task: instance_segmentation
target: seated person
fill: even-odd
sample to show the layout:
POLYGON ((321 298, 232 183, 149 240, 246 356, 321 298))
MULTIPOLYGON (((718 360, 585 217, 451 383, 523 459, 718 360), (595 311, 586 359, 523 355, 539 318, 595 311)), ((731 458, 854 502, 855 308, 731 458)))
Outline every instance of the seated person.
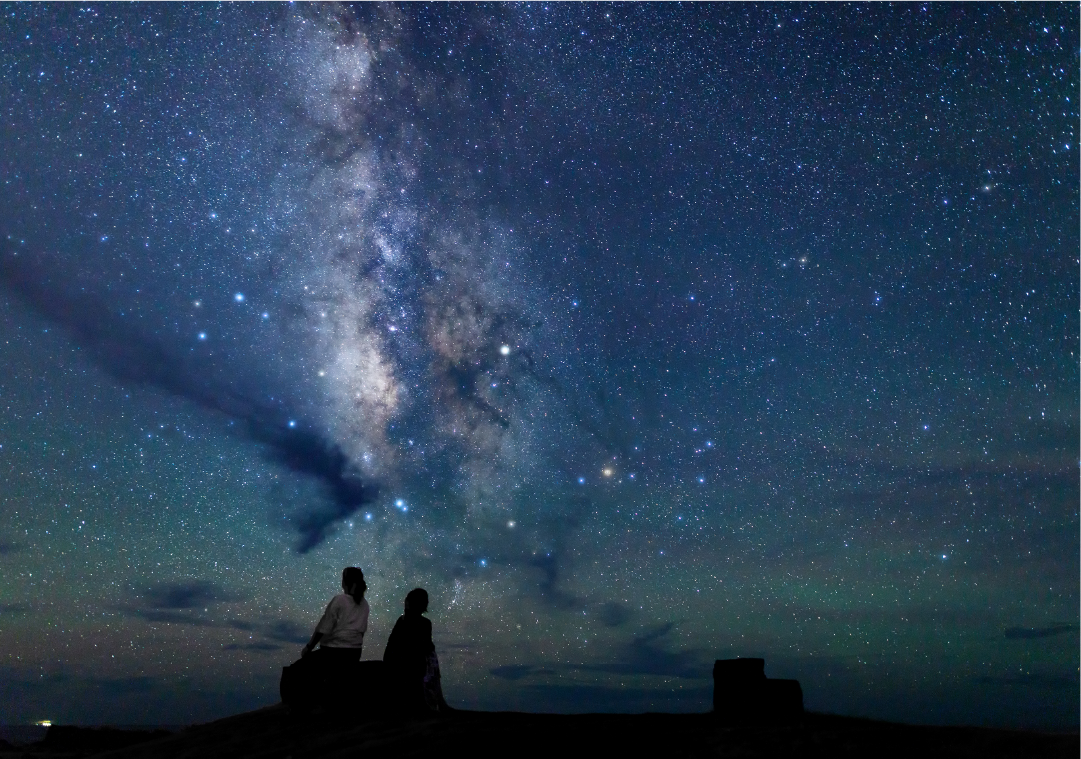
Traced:
POLYGON ((301 659, 283 670, 279 688, 283 703, 296 708, 305 709, 330 703, 345 706, 349 695, 355 690, 352 676, 357 674, 365 634, 367 630, 369 615, 369 604, 364 598, 367 587, 362 571, 355 567, 347 567, 342 574, 342 592, 331 600, 308 642, 301 651, 301 659))
POLYGON ((356 567, 346 567, 342 574, 342 587, 345 592, 337 595, 330 601, 310 640, 302 650, 302 658, 311 655, 318 644, 320 660, 332 660, 343 663, 360 661, 364 635, 367 631, 370 608, 364 597, 367 587, 362 571, 356 567))
POLYGON ((432 638, 432 623, 423 615, 428 609, 428 594, 424 589, 416 588, 408 593, 404 602, 404 614, 398 618, 388 640, 383 658, 389 680, 401 706, 409 712, 448 711, 442 696, 438 663, 432 638))
POLYGON ((354 566, 343 570, 342 585, 344 592, 331 599, 310 640, 301 651, 300 675, 301 682, 296 701, 297 705, 333 704, 345 709, 354 696, 364 636, 367 630, 369 617, 369 603, 363 598, 367 588, 362 571, 354 566))

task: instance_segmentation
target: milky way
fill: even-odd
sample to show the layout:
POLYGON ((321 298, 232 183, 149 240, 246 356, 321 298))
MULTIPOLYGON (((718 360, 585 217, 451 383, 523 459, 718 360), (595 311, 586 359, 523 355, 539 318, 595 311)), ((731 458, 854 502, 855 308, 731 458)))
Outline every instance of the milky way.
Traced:
POLYGON ((278 669, 293 659, 347 564, 366 570, 373 620, 364 657, 378 658, 406 590, 427 587, 449 701, 468 707, 549 710, 706 710, 713 658, 764 655, 769 675, 800 678, 810 708, 890 719, 1052 727, 1076 725, 1078 658, 1078 220, 1076 7, 525 6, 7 7, 2 35, 0 258, 0 397, 2 678, 1 723, 34 720, 176 723, 219 716, 274 701, 278 669))
POLYGON ((289 394, 306 397, 311 425, 345 456, 356 475, 411 497, 419 485, 434 527, 483 531, 513 521, 520 510, 539 518, 560 514, 565 498, 536 499, 547 483, 558 485, 581 442, 565 398, 574 373, 558 335, 559 306, 530 267, 515 232, 496 220, 479 219, 475 204, 452 199, 436 203, 421 173, 427 130, 416 123, 444 110, 440 86, 414 71, 400 49, 404 19, 386 8, 366 27, 350 11, 333 8, 298 14, 287 22, 281 54, 291 145, 275 182, 273 227, 282 235, 262 284, 293 305, 300 345, 283 345, 290 360, 289 394), (531 496, 500 491, 507 480, 531 496), (562 450, 550 443, 558 434, 562 450))
MULTIPOLYGON (((50 275, 14 255, 8 261, 9 281, 41 311, 74 329, 118 377, 148 382, 246 422, 253 437, 269 446, 269 455, 294 471, 323 481, 329 508, 313 507, 296 517, 301 553, 313 549, 335 525, 392 485, 399 495, 422 483, 433 521, 447 528, 465 522, 469 529, 513 521, 521 509, 541 519, 562 512, 563 494, 544 498, 498 492, 506 479, 532 494, 566 480, 582 441, 575 424, 574 376, 562 339, 550 324, 560 307, 524 259, 522 244, 505 225, 478 219, 476 209, 464 202, 431 203, 417 173, 425 134, 413 122, 437 86, 410 72, 397 47, 402 18, 383 8, 368 30, 345 8, 314 8, 283 21, 279 64, 284 72, 269 85, 281 95, 273 149, 284 151, 253 160, 280 164, 265 196, 269 243, 264 250, 230 252, 261 260, 231 299, 243 315, 227 320, 231 341, 198 318, 192 331, 168 336, 127 326, 116 307, 101 307, 103 292, 64 293, 39 281, 50 275), (88 324, 83 321, 87 308, 102 312, 88 324), (268 335, 261 322, 282 323, 268 335)), ((158 288, 178 287, 166 269, 158 288)), ((194 310, 212 308, 194 297, 194 310)), ((66 264, 52 260, 53 276, 66 264)), ((212 221, 227 212, 206 212, 212 221)))

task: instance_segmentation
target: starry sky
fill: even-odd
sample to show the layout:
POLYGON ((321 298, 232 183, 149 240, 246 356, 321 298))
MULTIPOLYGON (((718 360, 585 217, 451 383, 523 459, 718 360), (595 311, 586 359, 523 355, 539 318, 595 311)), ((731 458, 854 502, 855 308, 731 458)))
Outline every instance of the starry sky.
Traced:
POLYGON ((279 668, 294 661, 348 564, 364 568, 373 615, 363 657, 378 659, 408 589, 427 587, 447 700, 456 707, 545 711, 701 711, 710 708, 714 658, 764 656, 768 676, 800 679, 808 709, 902 721, 1076 729, 1079 704, 1078 8, 1076 4, 199 6, 5 4, 0 50, 0 723, 189 724, 276 702, 279 668))

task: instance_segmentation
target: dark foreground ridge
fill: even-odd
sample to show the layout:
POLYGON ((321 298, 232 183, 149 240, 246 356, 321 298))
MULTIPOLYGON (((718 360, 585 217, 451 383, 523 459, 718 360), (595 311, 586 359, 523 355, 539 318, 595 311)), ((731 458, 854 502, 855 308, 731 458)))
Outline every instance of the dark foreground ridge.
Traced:
POLYGON ((329 713, 301 714, 278 705, 186 729, 170 736, 102 754, 83 752, 68 744, 65 751, 50 751, 42 744, 0 752, 0 757, 109 757, 113 759, 258 759, 361 757, 544 757, 773 757, 777 756, 828 757, 943 757, 976 759, 1062 757, 1076 758, 1079 754, 1079 735, 1055 735, 960 727, 922 727, 811 713, 788 725, 726 726, 712 714, 566 715, 456 711, 444 717, 351 719, 329 713))

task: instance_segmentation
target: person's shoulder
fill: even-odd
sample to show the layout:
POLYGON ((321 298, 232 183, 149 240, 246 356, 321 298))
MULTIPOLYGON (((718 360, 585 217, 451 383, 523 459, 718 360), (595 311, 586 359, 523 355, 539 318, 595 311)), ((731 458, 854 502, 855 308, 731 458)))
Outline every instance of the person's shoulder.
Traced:
POLYGON ((388 639, 388 648, 392 640, 395 640, 401 636, 406 634, 404 630, 405 626, 404 622, 405 618, 404 615, 398 618, 393 626, 392 630, 388 639))
POLYGON ((362 598, 359 602, 347 593, 342 593, 334 597, 331 603, 343 609, 365 613, 369 612, 370 607, 366 599, 362 598))

